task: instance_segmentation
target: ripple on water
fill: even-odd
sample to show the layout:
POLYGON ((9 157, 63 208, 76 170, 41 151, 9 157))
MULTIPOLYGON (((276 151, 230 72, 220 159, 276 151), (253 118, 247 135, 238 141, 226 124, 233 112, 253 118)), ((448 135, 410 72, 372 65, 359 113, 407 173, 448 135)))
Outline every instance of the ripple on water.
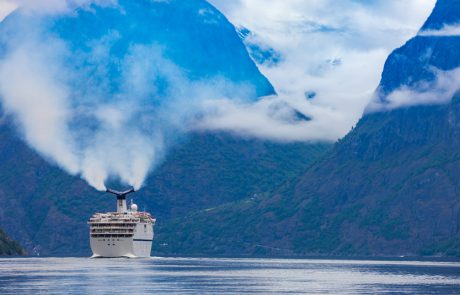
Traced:
POLYGON ((165 258, 155 257, 148 259, 99 259, 77 258, 8 258, 0 259, 0 294, 124 294, 128 293, 137 294, 165 293, 172 294, 201 294, 205 293, 234 294, 250 293, 269 294, 289 293, 294 294, 371 294, 394 293, 421 294, 460 294, 460 263, 454 262, 350 260, 304 259, 224 259, 202 258, 165 258))

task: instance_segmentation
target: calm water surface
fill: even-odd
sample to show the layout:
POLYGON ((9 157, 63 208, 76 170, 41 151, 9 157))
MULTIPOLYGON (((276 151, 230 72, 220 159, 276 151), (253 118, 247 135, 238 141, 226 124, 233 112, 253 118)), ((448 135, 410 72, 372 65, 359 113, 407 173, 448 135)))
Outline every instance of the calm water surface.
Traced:
POLYGON ((172 294, 279 294, 283 293, 296 294, 460 294, 460 262, 383 261, 345 260, 314 260, 256 259, 220 259, 204 258, 200 259, 180 258, 118 259, 59 258, 0 258, 0 294, 172 294))

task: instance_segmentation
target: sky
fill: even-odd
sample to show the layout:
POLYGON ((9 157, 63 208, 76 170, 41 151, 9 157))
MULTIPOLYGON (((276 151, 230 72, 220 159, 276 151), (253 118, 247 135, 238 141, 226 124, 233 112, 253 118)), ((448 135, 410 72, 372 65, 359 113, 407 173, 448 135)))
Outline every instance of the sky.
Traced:
POLYGON ((17 3, 7 0, 0 0, 0 20, 1 20, 13 10, 17 7, 17 3))
POLYGON ((258 0, 210 0, 236 27, 249 29, 252 33, 246 40, 247 44, 273 49, 282 59, 278 64, 268 63, 259 64, 260 70, 273 84, 278 94, 278 98, 267 98, 255 105, 234 105, 230 103, 222 104, 215 117, 211 117, 201 125, 203 128, 223 130, 281 141, 303 141, 328 140, 333 141, 344 136, 358 122, 378 85, 385 60, 392 51, 402 45, 416 34, 434 7, 435 0, 344 0, 340 1, 324 0, 274 0, 270 1, 258 0), (273 104, 280 104, 280 100, 311 118, 308 122, 279 120, 270 116, 273 104), (305 93, 310 94, 314 98, 307 99, 305 93))
MULTIPOLYGON (((281 141, 334 141, 346 135, 357 122, 372 99, 374 91, 378 85, 385 60, 392 50, 399 47, 416 34, 434 7, 435 0, 344 0, 340 1, 324 0, 267 0, 208 0, 218 9, 238 28, 247 28, 252 32, 246 39, 246 45, 272 50, 281 60, 275 64, 268 62, 258 64, 260 70, 271 81, 277 92, 278 96, 264 98, 256 104, 239 104, 229 101, 212 101, 203 107, 209 108, 211 113, 193 127, 202 130, 222 130, 245 136, 281 141), (292 120, 292 109, 312 120, 292 120)), ((33 9, 62 11, 67 8, 62 0, 0 0, 0 19, 7 15, 11 10, 20 5, 33 9)), ((89 0, 75 0, 83 3, 89 0)))

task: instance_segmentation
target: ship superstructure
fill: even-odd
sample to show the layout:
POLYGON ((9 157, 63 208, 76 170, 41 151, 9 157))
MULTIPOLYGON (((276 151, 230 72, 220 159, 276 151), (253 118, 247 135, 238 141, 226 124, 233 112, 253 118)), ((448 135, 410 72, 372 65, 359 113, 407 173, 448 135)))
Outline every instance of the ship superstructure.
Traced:
POLYGON ((117 212, 99 213, 94 214, 88 221, 90 228, 90 243, 93 253, 93 257, 106 257, 110 258, 119 257, 127 257, 131 258, 138 257, 149 257, 154 235, 154 227, 156 219, 146 212, 138 212, 137 204, 132 204, 127 209, 126 198, 127 195, 134 192, 134 188, 123 192, 121 192, 109 189, 106 191, 117 196, 117 212))

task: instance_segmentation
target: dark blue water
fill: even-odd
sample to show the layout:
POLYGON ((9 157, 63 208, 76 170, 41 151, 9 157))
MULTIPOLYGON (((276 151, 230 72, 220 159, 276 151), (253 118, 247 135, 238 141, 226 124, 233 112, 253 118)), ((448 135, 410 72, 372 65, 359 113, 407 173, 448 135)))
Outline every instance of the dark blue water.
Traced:
POLYGON ((343 260, 298 260, 264 259, 218 259, 206 258, 200 259, 178 258, 123 259, 56 258, 0 258, 0 294, 280 294, 284 293, 295 294, 460 294, 460 263, 454 262, 387 261, 343 260))

